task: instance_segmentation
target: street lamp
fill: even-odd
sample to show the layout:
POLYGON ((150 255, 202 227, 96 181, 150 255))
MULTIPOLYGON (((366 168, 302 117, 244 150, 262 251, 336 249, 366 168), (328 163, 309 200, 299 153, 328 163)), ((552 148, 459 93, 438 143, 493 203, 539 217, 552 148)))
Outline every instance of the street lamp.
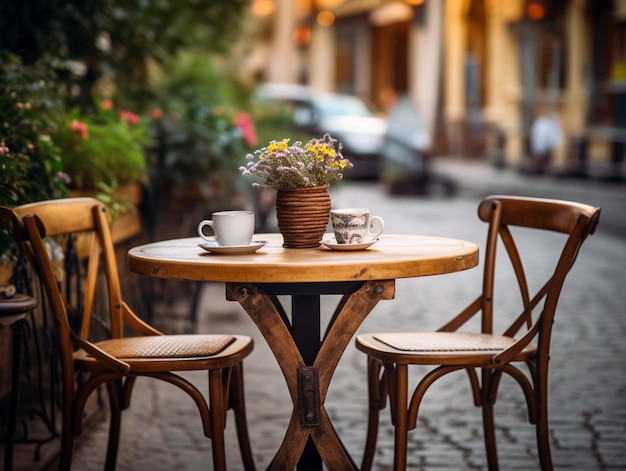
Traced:
POLYGON ((251 11, 254 16, 262 17, 266 17, 271 15, 275 10, 276 6, 274 0, 254 0, 251 5, 251 11))
POLYGON ((292 37, 295 44, 300 47, 304 47, 308 45, 311 39, 311 27, 307 22, 303 22, 298 24, 294 30, 292 37))

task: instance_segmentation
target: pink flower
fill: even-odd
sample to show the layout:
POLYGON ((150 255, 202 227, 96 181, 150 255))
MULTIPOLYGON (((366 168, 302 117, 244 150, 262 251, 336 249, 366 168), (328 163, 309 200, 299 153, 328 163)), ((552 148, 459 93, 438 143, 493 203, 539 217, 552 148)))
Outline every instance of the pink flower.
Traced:
POLYGON ((129 111, 123 110, 119 110, 118 115, 120 118, 126 121, 131 125, 135 125, 139 124, 140 120, 140 117, 134 113, 129 111))
POLYGON ((80 135, 81 139, 85 140, 89 138, 88 129, 87 124, 79 121, 77 120, 73 120, 70 125, 71 130, 75 133, 80 135))
POLYGON ((3 140, 4 141, 0 141, 0 154, 9 154, 10 150, 6 145, 5 141, 3 140))
POLYGON ((256 145, 258 141, 256 133, 254 124, 250 116, 247 112, 240 112, 234 117, 235 124, 240 130, 242 133, 245 141, 247 145, 252 147, 256 145))
POLYGON ((159 108, 154 108, 151 113, 151 116, 153 120, 157 120, 161 118, 163 115, 163 110, 159 108))
POLYGON ((68 174, 64 172, 60 171, 58 173, 57 171, 57 176, 64 184, 69 185, 71 182, 71 180, 68 174))

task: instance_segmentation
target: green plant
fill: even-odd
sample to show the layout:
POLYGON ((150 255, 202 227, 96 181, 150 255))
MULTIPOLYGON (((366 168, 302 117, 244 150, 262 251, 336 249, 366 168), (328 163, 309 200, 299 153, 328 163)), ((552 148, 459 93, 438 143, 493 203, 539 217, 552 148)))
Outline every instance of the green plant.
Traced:
POLYGON ((277 136, 283 136, 288 135, 293 142, 297 141, 306 142, 317 136, 299 129, 294 125, 293 112, 291 107, 279 103, 269 102, 266 100, 257 100, 251 105, 252 115, 255 125, 256 133, 259 142, 269 142, 277 136))
POLYGON ((341 154, 342 144, 328 134, 325 134, 322 139, 312 139, 305 144, 299 141, 289 146, 289 138, 281 141, 271 141, 269 145, 247 155, 248 163, 239 168, 244 176, 255 176, 263 180, 263 185, 271 188, 284 189, 321 186, 343 178, 342 170, 352 167, 352 163, 341 154))
POLYGON ((142 182, 146 180, 146 160, 144 148, 152 143, 147 133, 148 121, 131 112, 123 110, 114 110, 111 100, 103 100, 98 107, 97 113, 90 115, 81 114, 76 108, 63 117, 54 138, 61 151, 64 168, 70 179, 72 188, 97 190, 102 182, 110 187, 133 182, 142 182))
MULTIPOLYGON (((11 207, 39 200, 63 197, 67 192, 66 184, 67 178, 63 171, 63 164, 59 156, 59 151, 51 137, 55 133, 57 117, 61 104, 56 94, 52 72, 42 65, 24 67, 17 60, 6 55, 0 55, 0 204, 11 207)), ((8 234, 0 234, 0 261, 9 256, 11 244, 8 234)))
POLYGON ((178 55, 168 65, 166 70, 154 67, 151 88, 154 99, 153 120, 149 131, 155 142, 149 161, 151 173, 160 188, 167 188, 174 196, 189 195, 191 190, 206 200, 211 200, 217 204, 230 203, 233 196, 245 188, 239 187, 238 168, 244 161, 245 155, 256 143, 255 125, 249 114, 239 110, 248 109, 248 92, 243 84, 234 77, 227 75, 216 63, 217 57, 195 50, 191 50, 178 55))
POLYGON ((114 84, 120 102, 126 107, 137 109, 146 105, 150 97, 147 85, 150 64, 155 62, 163 64, 181 51, 201 44, 204 51, 225 51, 233 42, 240 30, 250 0, 162 0, 156 1, 134 0, 30 0, 26 2, 0 1, 0 48, 10 51, 22 58, 24 63, 32 63, 42 57, 55 57, 67 70, 64 80, 69 84, 74 92, 70 98, 85 111, 94 108, 94 97, 102 78, 114 84))
POLYGON ((182 114, 175 113, 161 114, 153 120, 151 131, 156 144, 154 149, 151 167, 156 178, 172 184, 175 192, 184 191, 195 185, 205 199, 217 197, 228 198, 236 186, 236 177, 240 166, 248 149, 242 130, 234 123, 234 116, 221 107, 194 106, 189 108, 182 114))
POLYGON ((115 182, 111 185, 101 181, 98 185, 99 192, 94 197, 106 205, 110 215, 113 220, 117 219, 122 214, 131 212, 136 210, 136 209, 131 200, 130 195, 121 195, 118 191, 118 184, 115 182))

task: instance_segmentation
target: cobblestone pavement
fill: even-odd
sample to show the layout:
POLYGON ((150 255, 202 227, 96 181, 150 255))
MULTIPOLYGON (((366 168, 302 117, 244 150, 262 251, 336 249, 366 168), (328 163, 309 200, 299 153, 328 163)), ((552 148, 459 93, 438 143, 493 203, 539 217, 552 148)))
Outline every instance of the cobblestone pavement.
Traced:
MULTIPOLYGON (((550 383, 550 413, 553 456, 556 469, 589 470, 626 470, 626 314, 626 234, 615 219, 623 216, 626 187, 545 179, 524 179, 511 172, 494 179, 490 168, 453 165, 441 169, 456 176, 461 188, 457 196, 407 197, 389 196, 375 183, 349 183, 332 189, 334 206, 368 206, 374 214, 383 216, 387 233, 415 233, 460 238, 484 244, 486 226, 477 219, 476 206, 483 195, 494 192, 513 192, 576 199, 596 204, 604 197, 610 204, 597 232, 583 248, 565 286, 555 326, 550 383)), ((173 386, 145 379, 138 381, 130 411, 125 412, 118 470, 185 470, 210 469, 210 442, 203 437, 193 403, 173 386)), ((266 468, 283 437, 292 407, 279 368, 261 336, 238 304, 224 301, 224 286, 210 283, 203 286, 197 332, 237 332, 255 337, 256 349, 244 364, 250 433, 258 469, 266 468)), ((416 470, 486 470, 480 411, 472 405, 467 377, 462 373, 440 380, 425 396, 417 429, 409 434, 409 468, 416 470)), ((480 267, 463 273, 397 281, 395 300, 380 302, 361 327, 359 332, 404 329, 432 329, 472 300, 480 287, 480 267)), ((364 442, 366 409, 365 357, 350 344, 341 360, 329 392, 326 407, 345 446, 359 463, 364 442)), ((534 427, 527 422, 522 392, 512 380, 504 378, 496 407, 496 417, 500 462, 503 470, 538 470, 534 427)), ((74 470, 102 469, 107 426, 105 421, 92 427, 76 444, 74 470)), ((393 459, 393 433, 387 413, 383 412, 375 470, 391 470, 393 459)), ((531 246, 532 266, 541 270, 554 254, 554 240, 531 246)), ((227 429, 229 469, 241 469, 231 415, 227 429)), ((184 320, 172 321, 160 316, 158 325, 170 333, 184 331, 184 320)), ((205 384, 204 373, 187 374, 197 384, 205 384)), ((332 311, 336 298, 324 299, 325 311, 332 311)), ((497 282, 505 286, 510 281, 504 273, 497 282)))

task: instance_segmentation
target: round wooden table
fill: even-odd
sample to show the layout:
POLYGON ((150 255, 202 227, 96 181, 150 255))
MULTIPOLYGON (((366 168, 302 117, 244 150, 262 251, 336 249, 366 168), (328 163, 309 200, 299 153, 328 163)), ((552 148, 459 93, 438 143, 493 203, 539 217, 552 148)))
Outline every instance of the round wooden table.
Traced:
POLYGON ((331 250, 323 246, 310 249, 288 249, 282 247, 282 237, 278 234, 256 234, 253 240, 267 240, 267 244, 254 253, 235 255, 211 254, 199 247, 200 238, 188 238, 162 241, 135 247, 129 251, 129 267, 133 272, 154 277, 203 281, 226 282, 227 299, 239 302, 260 330, 275 356, 285 378, 294 407, 285 437, 269 469, 321 470, 323 462, 328 469, 358 469, 338 438, 324 407, 325 399, 333 374, 343 352, 362 322, 380 300, 393 299, 395 291, 395 279, 451 273, 475 267, 478 263, 478 248, 476 244, 461 240, 428 236, 383 234, 377 243, 366 250, 354 251, 331 250), (322 336, 320 321, 320 296, 330 294, 343 296, 322 336), (291 320, 277 297, 282 295, 291 295, 291 320))

